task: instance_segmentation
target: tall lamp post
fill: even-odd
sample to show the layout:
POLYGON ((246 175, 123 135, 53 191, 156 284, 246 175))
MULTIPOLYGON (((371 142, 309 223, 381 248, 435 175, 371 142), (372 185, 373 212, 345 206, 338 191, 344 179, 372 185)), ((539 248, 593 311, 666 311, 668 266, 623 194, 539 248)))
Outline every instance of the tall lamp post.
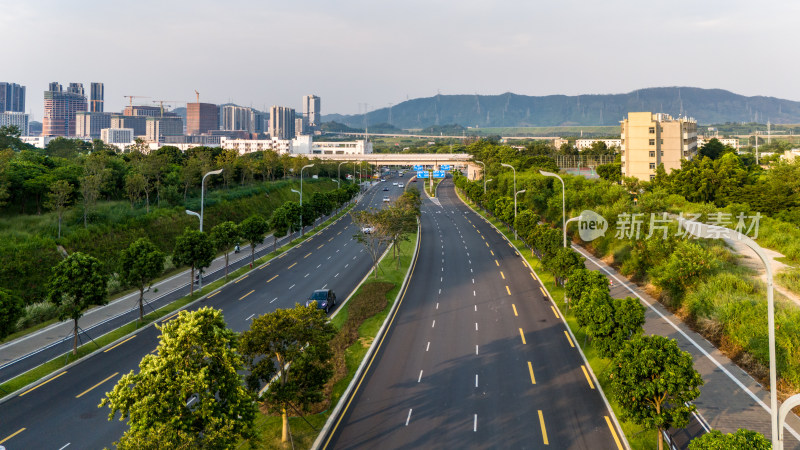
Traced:
MULTIPOLYGON (((515 168, 511 165, 503 163, 500 165, 509 168, 511 168, 513 172, 513 190, 516 194, 516 172, 515 168)), ((516 217, 516 200, 515 202, 515 219, 516 217)), ((516 199, 516 195, 515 193, 515 197, 516 199)))
POLYGON ((340 181, 340 172, 341 166, 342 164, 346 164, 346 160, 345 162, 340 162, 337 168, 337 188, 341 187, 340 186, 339 179, 340 181))
POLYGON ((304 228, 303 224, 302 215, 303 195, 302 190, 303 192, 303 170, 310 168, 314 166, 314 164, 308 164, 310 165, 306 165, 301 168, 301 175, 300 196, 300 202, 301 212, 300 216, 301 220, 301 237, 303 234, 304 228))
POLYGON ((482 176, 484 183, 484 194, 486 194, 486 189, 487 191, 486 185, 487 181, 486 180, 486 167, 484 162, 475 160, 475 162, 481 164, 483 167, 483 171, 482 176))
POLYGON ((565 185, 563 179, 557 174, 541 170, 540 169, 540 174, 544 176, 557 178, 562 184, 562 217, 563 239, 563 246, 567 248, 566 233, 566 229, 565 206, 565 185))
POLYGON ((526 189, 522 189, 522 190, 515 192, 514 199, 514 238, 516 241, 517 237, 516 223, 517 209, 517 195, 526 192, 526 189))
POLYGON ((739 232, 724 227, 705 224, 684 219, 679 219, 679 224, 691 235, 701 238, 725 238, 742 242, 754 251, 765 265, 767 280, 768 322, 769 365, 770 375, 770 402, 772 445, 773 450, 783 450, 783 421, 793 405, 800 404, 800 395, 791 396, 778 411, 775 335, 774 308, 773 276, 771 266, 761 247, 749 237, 739 232))
MULTIPOLYGON (((193 215, 199 218, 199 229, 202 233, 203 229, 203 224, 204 202, 204 189, 206 178, 211 175, 217 175, 223 172, 223 169, 217 169, 219 170, 211 171, 207 172, 202 178, 201 183, 201 210, 199 214, 193 211, 185 210, 186 214, 193 215)), ((202 268, 200 268, 198 276, 199 284, 198 282, 198 287, 202 290, 202 268)))

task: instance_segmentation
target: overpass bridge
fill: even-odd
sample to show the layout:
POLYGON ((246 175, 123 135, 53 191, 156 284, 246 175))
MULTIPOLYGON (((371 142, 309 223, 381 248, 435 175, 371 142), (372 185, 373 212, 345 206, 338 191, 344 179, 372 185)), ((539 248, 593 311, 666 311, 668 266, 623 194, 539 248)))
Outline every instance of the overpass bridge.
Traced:
POLYGON ((429 166, 437 171, 441 165, 445 164, 450 165, 454 168, 467 168, 468 178, 473 179, 479 177, 481 170, 481 166, 472 162, 472 155, 464 153, 383 153, 361 154, 313 154, 306 155, 310 158, 317 158, 324 161, 353 162, 354 163, 365 162, 379 166, 411 166, 416 165, 429 166))

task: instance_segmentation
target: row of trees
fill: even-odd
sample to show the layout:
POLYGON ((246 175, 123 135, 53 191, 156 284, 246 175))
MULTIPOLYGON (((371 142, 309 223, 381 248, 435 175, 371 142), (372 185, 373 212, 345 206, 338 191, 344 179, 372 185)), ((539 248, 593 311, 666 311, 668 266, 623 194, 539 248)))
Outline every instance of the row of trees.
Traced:
MULTIPOLYGON (((346 185, 341 188, 327 193, 314 193, 301 209, 298 203, 290 201, 275 210, 269 220, 255 214, 238 224, 228 221, 215 225, 208 234, 188 227, 177 239, 172 255, 173 265, 190 267, 190 286, 193 295, 195 270, 209 266, 219 251, 225 255, 225 276, 228 276, 229 254, 233 247, 243 241, 249 243, 251 248, 251 266, 254 261, 255 248, 263 242, 267 233, 272 229, 276 237, 285 236, 288 230, 295 231, 342 206, 356 194, 359 188, 353 185, 346 185), (301 211, 305 212, 302 223, 299 215, 301 211)), ((78 321, 88 307, 106 304, 108 276, 101 268, 99 260, 82 252, 75 252, 54 267, 48 286, 48 301, 58 307, 59 320, 74 320, 74 333, 73 354, 77 354, 78 321)), ((144 293, 155 279, 163 273, 166 255, 147 238, 140 238, 121 252, 117 272, 123 286, 136 288, 139 292, 138 300, 140 320, 144 318, 144 293)), ((0 318, 0 337, 4 337, 14 331, 14 327, 23 310, 23 300, 7 291, 0 289, 0 311, 6 312, 0 318)))

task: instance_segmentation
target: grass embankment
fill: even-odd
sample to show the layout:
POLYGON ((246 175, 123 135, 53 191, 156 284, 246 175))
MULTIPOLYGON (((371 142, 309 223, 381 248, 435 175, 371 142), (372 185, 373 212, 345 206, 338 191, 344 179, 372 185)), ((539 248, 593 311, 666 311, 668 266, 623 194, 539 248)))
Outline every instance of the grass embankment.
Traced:
POLYGON ((222 287, 230 281, 234 280, 280 255, 296 245, 308 239, 348 212, 352 205, 344 208, 338 213, 302 236, 286 244, 274 251, 257 259, 252 268, 248 265, 229 273, 228 277, 213 282, 196 291, 193 295, 183 297, 144 316, 144 320, 133 322, 78 347, 78 356, 72 355, 71 351, 67 354, 55 358, 42 365, 12 379, 0 384, 0 399, 47 376, 84 357, 112 343, 169 315, 198 299, 222 287))
MULTIPOLYGON (((371 275, 356 291, 347 303, 343 305, 331 321, 339 331, 332 344, 335 372, 334 378, 327 388, 328 399, 326 409, 320 413, 303 416, 290 416, 289 423, 294 449, 309 449, 349 384, 395 302, 412 259, 412 255, 417 237, 415 232, 408 240, 401 243, 400 268, 397 263, 389 254, 380 262, 377 277, 371 275)), ((282 421, 279 416, 260 414, 255 418, 258 438, 250 442, 243 442, 238 448, 257 449, 284 449, 289 447, 280 442, 282 421)))
POLYGON ((424 180, 423 178, 424 182, 424 185, 426 193, 431 197, 435 197, 436 190, 439 184, 442 180, 443 179, 434 179, 431 188, 431 184, 429 180, 424 180))
MULTIPOLYGON (((545 270, 538 258, 530 255, 523 241, 514 239, 513 232, 509 232, 507 227, 501 221, 489 216, 457 190, 458 195, 479 214, 490 222, 499 230, 521 251, 522 255, 530 266, 536 273, 539 279, 553 298, 553 302, 559 310, 579 344, 596 377, 604 391, 609 389, 608 375, 611 360, 600 357, 591 345, 587 345, 586 334, 578 327, 572 311, 567 309, 563 301, 564 297, 564 289, 556 284, 553 276, 545 270)), ((631 448, 645 450, 656 449, 656 430, 645 428, 635 423, 618 420, 631 448)), ((618 419, 621 415, 621 408, 611 398, 607 399, 618 419)))

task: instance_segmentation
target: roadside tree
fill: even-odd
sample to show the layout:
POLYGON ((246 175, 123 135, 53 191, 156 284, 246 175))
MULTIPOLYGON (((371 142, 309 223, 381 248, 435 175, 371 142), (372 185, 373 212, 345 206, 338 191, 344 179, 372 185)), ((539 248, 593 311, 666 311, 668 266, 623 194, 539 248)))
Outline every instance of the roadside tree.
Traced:
POLYGON ((263 384, 275 379, 263 396, 265 406, 272 412, 282 415, 282 442, 288 442, 288 415, 290 411, 298 411, 308 412, 311 405, 322 400, 324 385, 333 374, 329 342, 335 334, 335 329, 324 312, 313 305, 307 307, 298 304, 292 309, 278 309, 253 320, 249 329, 241 335, 241 350, 250 373, 247 377, 247 382, 251 389, 258 390, 263 384))
POLYGON ((373 262, 373 276, 377 278, 378 261, 380 257, 382 246, 390 240, 389 232, 386 228, 386 223, 382 218, 381 211, 375 211, 362 210, 350 213, 353 222, 357 225, 358 230, 352 238, 363 245, 373 262))
POLYGON ((52 270, 49 286, 48 300, 59 307, 59 320, 72 319, 74 323, 73 332, 73 355, 77 355, 78 332, 79 328, 78 321, 84 310, 93 305, 102 305, 106 303, 106 295, 107 277, 102 271, 100 261, 89 255, 79 252, 70 255, 55 266, 52 270))
POLYGON ((262 243, 268 230, 268 225, 266 221, 263 217, 256 215, 252 215, 240 223, 238 227, 241 237, 250 243, 251 253, 251 267, 254 263, 254 254, 256 246, 262 243))
POLYGON ((675 340, 655 335, 639 337, 627 342, 613 359, 609 375, 611 385, 610 394, 622 409, 622 418, 650 428, 658 429, 658 450, 663 450, 662 431, 674 426, 680 428, 688 423, 690 413, 696 410, 695 406, 688 403, 699 396, 699 388, 704 382, 699 373, 694 369, 691 355, 679 348, 675 340))
POLYGON ((692 439, 688 448, 690 450, 770 450, 772 446, 771 442, 763 435, 757 432, 745 429, 739 429, 734 433, 723 434, 720 430, 713 430, 699 437, 692 439))
POLYGON ((186 228, 183 234, 176 238, 176 243, 172 258, 174 264, 177 266, 185 265, 190 266, 190 292, 193 296, 194 290, 194 275, 195 269, 202 269, 209 266, 213 260, 215 254, 213 244, 206 234, 197 230, 186 228))
POLYGON ((216 250, 224 252, 225 260, 225 277, 228 278, 229 252, 231 247, 238 244, 240 237, 239 227, 233 221, 225 221, 213 227, 210 232, 210 238, 214 243, 216 250))
POLYGON ((127 419, 129 428, 116 445, 120 448, 139 448, 139 444, 146 444, 146 448, 233 448, 240 439, 252 436, 256 412, 255 397, 244 385, 239 373, 244 368, 241 356, 237 352, 237 334, 226 327, 222 312, 212 308, 205 307, 195 311, 183 311, 174 319, 162 325, 157 352, 145 356, 139 364, 139 372, 132 371, 122 377, 99 405, 110 407, 109 421, 119 412, 121 421, 127 419))
POLYGON ((21 298, 11 293, 10 291, 0 288, 0 339, 4 338, 15 331, 17 321, 22 315, 24 308, 24 304, 21 298))
POLYGON ((139 290, 139 297, 138 301, 140 316, 140 320, 143 320, 144 313, 143 300, 145 289, 149 287, 154 279, 163 272, 165 255, 148 238, 140 238, 120 253, 120 265, 119 274, 123 285, 134 287, 139 290))
POLYGON ((61 238, 62 221, 64 213, 69 205, 73 191, 72 185, 66 180, 61 179, 54 182, 51 186, 47 201, 44 206, 52 210, 56 213, 58 220, 58 238, 61 238))

